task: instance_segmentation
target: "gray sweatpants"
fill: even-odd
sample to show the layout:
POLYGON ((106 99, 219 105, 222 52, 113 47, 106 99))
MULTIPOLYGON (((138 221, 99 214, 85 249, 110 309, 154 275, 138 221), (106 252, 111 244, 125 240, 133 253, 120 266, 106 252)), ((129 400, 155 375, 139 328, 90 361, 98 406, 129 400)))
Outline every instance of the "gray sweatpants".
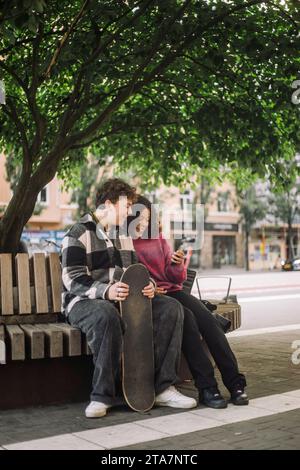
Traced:
MULTIPOLYGON (((92 386, 91 401, 100 401, 107 404, 118 404, 123 402, 121 387, 121 363, 123 324, 118 310, 112 302, 99 299, 92 300, 86 299, 75 303, 68 316, 68 320, 70 324, 81 329, 86 334, 87 340, 93 354, 94 370, 92 386)), ((157 395, 178 381, 177 374, 181 351, 183 324, 183 308, 177 300, 163 295, 157 295, 152 301, 153 331, 155 368, 155 391, 157 395)))

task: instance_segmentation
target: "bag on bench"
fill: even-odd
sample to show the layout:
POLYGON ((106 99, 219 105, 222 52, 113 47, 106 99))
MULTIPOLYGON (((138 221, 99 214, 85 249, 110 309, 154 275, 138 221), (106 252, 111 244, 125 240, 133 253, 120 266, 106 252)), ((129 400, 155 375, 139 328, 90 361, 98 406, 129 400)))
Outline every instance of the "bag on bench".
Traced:
POLYGON ((217 308, 218 307, 207 300, 201 300, 201 301, 210 311, 215 318, 219 326, 220 326, 224 333, 227 333, 231 326, 231 321, 228 319, 219 314, 214 312, 217 308))

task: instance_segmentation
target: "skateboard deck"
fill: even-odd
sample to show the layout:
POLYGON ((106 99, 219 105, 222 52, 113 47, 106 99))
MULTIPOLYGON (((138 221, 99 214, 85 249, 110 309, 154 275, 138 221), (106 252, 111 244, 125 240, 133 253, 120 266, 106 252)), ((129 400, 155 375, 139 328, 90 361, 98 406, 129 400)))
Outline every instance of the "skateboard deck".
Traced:
POLYGON ((128 267, 122 276, 120 281, 130 285, 128 298, 120 303, 120 312, 126 328, 123 340, 122 367, 122 383, 124 396, 127 403, 134 411, 144 412, 150 410, 153 406, 155 398, 154 381, 154 362, 153 339, 152 312, 151 300, 144 296, 141 291, 145 286, 149 284, 149 274, 146 268, 141 264, 135 264, 128 267))

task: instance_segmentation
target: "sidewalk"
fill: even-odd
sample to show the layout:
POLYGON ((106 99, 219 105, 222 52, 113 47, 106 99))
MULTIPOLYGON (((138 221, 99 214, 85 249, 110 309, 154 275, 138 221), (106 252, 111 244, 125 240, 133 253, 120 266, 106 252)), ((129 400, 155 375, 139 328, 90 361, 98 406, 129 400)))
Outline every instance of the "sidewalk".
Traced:
MULTIPOLYGON (((202 406, 184 413, 174 409, 156 408, 146 414, 140 415, 122 407, 111 410, 107 417, 97 420, 89 420, 84 417, 85 403, 4 411, 0 411, 0 448, 5 449, 145 449, 269 449, 300 449, 300 365, 294 365, 291 360, 293 341, 299 341, 300 348, 300 323, 291 330, 284 329, 269 333, 267 329, 259 334, 233 332, 230 342, 238 358, 241 371, 247 373, 248 387, 247 391, 251 400, 249 407, 235 407, 231 405, 225 410, 212 410, 202 406)), ((181 389, 191 396, 196 396, 196 392, 191 384, 185 384, 181 389)), ((229 393, 221 386, 222 390, 227 397, 229 393)))

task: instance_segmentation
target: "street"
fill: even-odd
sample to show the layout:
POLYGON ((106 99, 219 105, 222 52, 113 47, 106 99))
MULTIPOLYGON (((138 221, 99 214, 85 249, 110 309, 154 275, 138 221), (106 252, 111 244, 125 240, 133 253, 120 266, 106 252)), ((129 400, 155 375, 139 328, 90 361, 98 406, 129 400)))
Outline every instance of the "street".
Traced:
MULTIPOLYGON (((232 277, 232 281, 230 293, 236 294, 241 305, 242 309, 242 325, 239 331, 243 330, 264 328, 295 324, 300 324, 300 308, 299 304, 300 296, 300 271, 296 272, 268 272, 231 274, 227 272, 221 275, 232 277)), ((226 280, 208 279, 202 281, 205 288, 202 293, 203 298, 222 298, 226 292, 226 280), (213 284, 214 288, 208 287, 213 284)), ((200 276, 207 276, 219 275, 211 272, 207 274, 202 272, 200 276)), ((197 295, 197 290, 194 284, 193 294, 197 295)))

